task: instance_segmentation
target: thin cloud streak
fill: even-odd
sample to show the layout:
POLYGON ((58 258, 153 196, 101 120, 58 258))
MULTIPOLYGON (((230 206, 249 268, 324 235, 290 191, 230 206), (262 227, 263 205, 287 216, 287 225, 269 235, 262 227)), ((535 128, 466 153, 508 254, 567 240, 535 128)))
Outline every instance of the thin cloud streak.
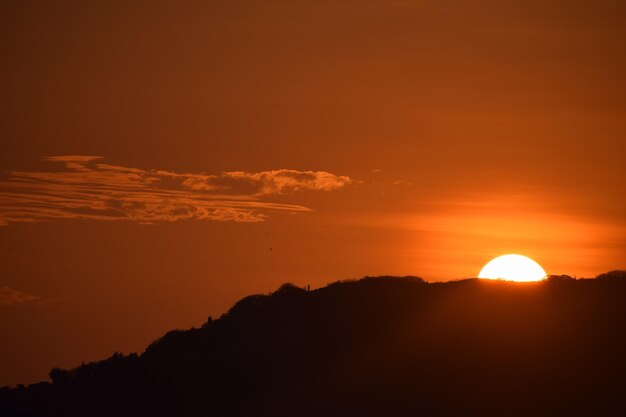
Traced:
POLYGON ((41 303, 44 301, 41 297, 31 294, 16 290, 6 286, 2 286, 4 287, 0 287, 0 306, 13 306, 30 303, 41 303))
POLYGON ((179 173, 160 170, 150 170, 100 163, 101 156, 48 156, 47 161, 64 164, 65 171, 38 172, 16 171, 10 172, 7 178, 0 180, 0 225, 16 222, 35 222, 65 219, 84 219, 110 221, 124 220, 142 223, 169 222, 188 219, 220 221, 251 222, 262 222, 272 211, 295 212, 306 212, 312 209, 301 205, 267 201, 269 196, 309 190, 318 191, 329 191, 339 189, 353 182, 349 177, 322 171, 300 171, 283 169, 253 173, 239 171, 222 173, 218 175, 179 173))

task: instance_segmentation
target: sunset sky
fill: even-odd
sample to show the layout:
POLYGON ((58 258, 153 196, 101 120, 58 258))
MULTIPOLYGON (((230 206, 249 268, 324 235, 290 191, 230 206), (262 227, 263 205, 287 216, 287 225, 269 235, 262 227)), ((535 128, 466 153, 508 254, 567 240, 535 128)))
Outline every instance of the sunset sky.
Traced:
POLYGON ((53 366, 71 367, 118 352, 137 352, 168 330, 201 325, 209 315, 218 316, 239 299, 251 293, 268 293, 286 281, 315 288, 336 280, 383 274, 416 275, 435 281, 476 276, 485 263, 499 254, 520 253, 535 259, 548 273, 587 277, 626 266, 626 10, 624 1, 535 1, 232 0, 212 1, 1 2, 0 7, 0 342, 0 385, 42 381, 53 366))

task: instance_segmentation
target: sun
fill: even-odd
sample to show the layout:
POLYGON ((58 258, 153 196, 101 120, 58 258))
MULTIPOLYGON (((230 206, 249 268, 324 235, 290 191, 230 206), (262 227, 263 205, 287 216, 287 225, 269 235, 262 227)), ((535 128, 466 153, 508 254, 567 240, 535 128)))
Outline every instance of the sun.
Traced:
POLYGON ((497 279, 526 282, 534 281, 538 281, 546 277, 546 273, 542 267, 535 261, 525 256, 514 254, 507 254, 495 258, 486 264, 479 273, 478 278, 497 279))

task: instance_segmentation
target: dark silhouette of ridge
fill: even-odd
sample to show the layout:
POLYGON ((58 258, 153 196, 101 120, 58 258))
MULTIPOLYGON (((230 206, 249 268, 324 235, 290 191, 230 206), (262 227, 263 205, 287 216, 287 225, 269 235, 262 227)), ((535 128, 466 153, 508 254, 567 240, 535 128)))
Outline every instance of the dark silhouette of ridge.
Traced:
POLYGON ((85 364, 73 370, 53 369, 50 373, 52 383, 43 382, 25 387, 0 389, 0 416, 442 416, 625 416, 626 408, 626 271, 613 271, 591 279, 575 279, 565 275, 551 276, 539 283, 518 283, 472 279, 441 283, 427 283, 416 277, 367 277, 358 281, 337 282, 311 292, 287 283, 269 295, 253 295, 243 298, 218 320, 210 319, 199 328, 171 331, 148 346, 142 354, 123 355, 118 353, 103 361, 85 364))

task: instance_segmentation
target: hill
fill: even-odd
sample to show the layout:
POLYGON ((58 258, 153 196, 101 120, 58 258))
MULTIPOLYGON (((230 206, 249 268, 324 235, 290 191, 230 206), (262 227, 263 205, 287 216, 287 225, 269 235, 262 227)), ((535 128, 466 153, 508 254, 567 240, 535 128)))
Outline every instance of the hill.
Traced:
POLYGON ((25 387, 0 389, 0 416, 435 416, 446 415, 481 416, 547 415, 554 416, 626 415, 626 271, 614 271, 592 279, 575 279, 558 275, 537 283, 518 283, 472 279, 443 283, 427 283, 416 277, 367 277, 358 281, 338 282, 310 292, 287 283, 269 295, 251 295, 241 300, 217 320, 210 319, 200 328, 171 331, 150 345, 141 355, 116 354, 100 362, 85 364, 73 370, 52 369, 51 381, 25 387))

